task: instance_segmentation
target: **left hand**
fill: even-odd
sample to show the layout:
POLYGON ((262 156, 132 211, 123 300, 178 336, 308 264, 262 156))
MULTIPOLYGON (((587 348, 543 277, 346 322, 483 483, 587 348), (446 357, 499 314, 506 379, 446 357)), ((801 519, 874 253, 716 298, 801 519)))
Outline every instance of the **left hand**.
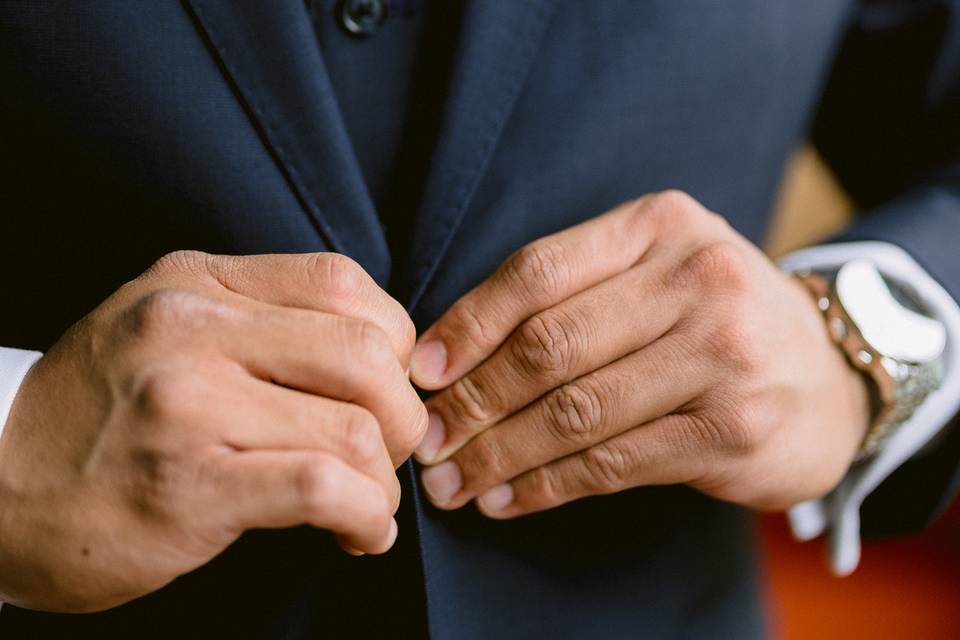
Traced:
POLYGON ((416 455, 425 465, 422 482, 433 505, 454 509, 475 498, 478 508, 489 517, 507 518, 551 508, 581 497, 616 492, 643 485, 685 483, 709 495, 759 509, 782 509, 830 491, 846 473, 870 421, 867 385, 831 341, 813 296, 717 216, 683 193, 667 192, 642 197, 599 217, 527 245, 507 260, 493 276, 463 297, 420 338, 411 363, 411 376, 420 387, 440 391, 427 401, 431 426, 416 455))

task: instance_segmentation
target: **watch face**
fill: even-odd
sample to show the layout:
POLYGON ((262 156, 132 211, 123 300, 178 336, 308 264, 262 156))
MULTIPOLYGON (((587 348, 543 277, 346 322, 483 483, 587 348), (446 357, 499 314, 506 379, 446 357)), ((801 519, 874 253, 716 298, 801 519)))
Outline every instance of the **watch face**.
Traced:
POLYGON ((848 316, 870 346, 884 356, 914 363, 925 363, 939 358, 946 345, 946 331, 942 323, 907 308, 896 299, 876 267, 868 260, 855 260, 844 265, 837 274, 835 285, 836 294, 848 316))

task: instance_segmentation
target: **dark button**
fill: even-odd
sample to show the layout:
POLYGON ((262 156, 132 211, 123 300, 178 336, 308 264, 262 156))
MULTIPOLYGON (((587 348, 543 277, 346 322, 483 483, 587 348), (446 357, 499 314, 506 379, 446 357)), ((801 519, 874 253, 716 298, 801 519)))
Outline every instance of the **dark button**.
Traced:
POLYGON ((336 16, 339 24, 346 33, 354 37, 363 38, 370 36, 381 26, 387 17, 388 9, 387 0, 340 0, 336 7, 336 16))

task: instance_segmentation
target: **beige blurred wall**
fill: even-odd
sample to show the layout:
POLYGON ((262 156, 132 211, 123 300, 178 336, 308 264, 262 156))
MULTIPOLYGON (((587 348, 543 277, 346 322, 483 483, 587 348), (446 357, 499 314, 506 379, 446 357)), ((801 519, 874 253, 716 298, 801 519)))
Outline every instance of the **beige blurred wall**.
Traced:
POLYGON ((795 153, 788 166, 777 203, 774 222, 765 244, 765 251, 774 259, 792 250, 813 244, 831 235, 845 226, 851 217, 852 204, 827 168, 811 147, 804 147, 795 153))

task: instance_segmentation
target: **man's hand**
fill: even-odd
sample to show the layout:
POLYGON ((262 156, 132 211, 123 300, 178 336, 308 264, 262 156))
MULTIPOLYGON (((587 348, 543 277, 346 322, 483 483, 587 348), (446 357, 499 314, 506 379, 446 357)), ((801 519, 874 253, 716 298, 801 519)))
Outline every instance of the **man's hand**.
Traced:
POLYGON ((441 508, 456 509, 475 497, 478 508, 489 517, 508 518, 557 506, 584 496, 615 492, 642 485, 686 483, 712 496, 761 509, 780 509, 827 492, 843 477, 866 431, 869 413, 867 387, 830 340, 812 296, 720 218, 683 193, 665 192, 630 202, 605 215, 530 244, 516 253, 489 279, 463 297, 421 337, 412 359, 412 379, 426 389, 444 389, 427 401, 431 425, 416 457, 428 465, 421 477, 430 500, 441 508))
POLYGON ((0 447, 0 598, 26 607, 86 612, 114 605, 156 589, 211 559, 247 529, 311 525, 336 532, 341 545, 352 552, 384 553, 394 543, 400 488, 393 468, 409 455, 426 429, 426 411, 405 375, 416 332, 402 307, 383 292, 355 262, 336 254, 229 257, 182 251, 165 257, 139 278, 126 285, 66 333, 27 376, 15 402, 0 447))

